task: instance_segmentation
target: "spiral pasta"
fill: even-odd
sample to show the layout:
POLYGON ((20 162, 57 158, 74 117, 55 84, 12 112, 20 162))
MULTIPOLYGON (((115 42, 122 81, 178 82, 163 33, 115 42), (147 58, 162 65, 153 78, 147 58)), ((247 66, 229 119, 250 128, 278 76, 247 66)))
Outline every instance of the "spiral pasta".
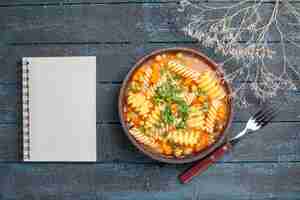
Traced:
POLYGON ((138 112, 143 116, 145 116, 150 110, 151 104, 142 93, 129 93, 128 96, 128 104, 132 106, 134 110, 135 109, 138 112))
POLYGON ((201 65, 202 62, 196 62, 194 57, 189 61, 189 54, 172 52, 156 56, 150 59, 132 75, 129 85, 126 91, 126 102, 123 110, 126 122, 129 128, 129 132, 139 143, 143 144, 155 152, 163 155, 167 157, 174 157, 180 159, 184 157, 200 151, 212 144, 221 133, 228 119, 228 102, 229 98, 226 98, 226 91, 216 75, 212 70, 205 68, 199 72, 194 70, 190 66, 201 65))
POLYGON ((138 142, 143 143, 143 144, 155 149, 157 149, 158 145, 158 143, 151 137, 147 136, 138 129, 136 128, 131 128, 129 131, 134 137, 138 142))
POLYGON ((215 74, 211 71, 206 71, 208 72, 205 72, 200 76, 199 81, 198 87, 203 91, 206 92, 208 96, 212 99, 221 99, 225 97, 226 95, 226 93, 223 87, 221 87, 220 83, 215 74))
POLYGON ((190 132, 183 130, 175 130, 177 131, 170 132, 167 137, 168 140, 176 144, 190 146, 192 146, 198 143, 199 136, 201 135, 195 131, 188 131, 190 132))
POLYGON ((218 102, 217 99, 215 102, 214 100, 208 110, 206 119, 205 124, 205 130, 211 133, 213 133, 216 122, 217 124, 218 116, 218 108, 219 108, 221 104, 219 100, 218 102))
POLYGON ((143 76, 142 74, 141 78, 143 81, 143 85, 144 87, 142 88, 147 89, 149 87, 152 74, 152 68, 148 67, 144 70, 143 76))
POLYGON ((174 125, 166 125, 163 127, 159 127, 161 128, 154 127, 151 129, 151 133, 153 133, 153 138, 157 140, 162 140, 160 141, 164 140, 164 137, 167 133, 172 131, 176 129, 174 125))
POLYGON ((174 151, 174 155, 177 157, 181 157, 183 155, 184 151, 182 148, 176 148, 174 151))
POLYGON ((187 121, 187 126, 190 128, 198 129, 202 129, 205 123, 205 116, 203 112, 198 108, 196 107, 192 107, 196 110, 190 113, 188 118, 187 121))
POLYGON ((156 106, 152 112, 150 114, 148 118, 146 118, 145 127, 148 128, 154 127, 152 126, 160 120, 161 108, 161 107, 156 106))
POLYGON ((150 86, 149 89, 148 87, 146 91, 145 91, 147 98, 150 98, 154 96, 155 94, 156 87, 154 86, 150 86))
POLYGON ((152 127, 154 128, 150 129, 151 130, 153 139, 157 140, 158 141, 163 141, 164 137, 164 136, 166 132, 159 128, 152 127))
POLYGON ((177 61, 172 60, 168 62, 168 68, 175 73, 176 73, 184 77, 185 78, 189 78, 197 82, 200 75, 200 73, 192 69, 185 66, 177 61))
POLYGON ((192 103, 196 96, 196 94, 192 92, 186 92, 183 97, 184 99, 187 104, 188 105, 192 104, 192 103))
POLYGON ((227 111, 226 104, 222 102, 220 106, 219 107, 218 112, 218 116, 220 120, 224 121, 226 119, 227 115, 227 111))
POLYGON ((162 83, 163 82, 158 80, 155 84, 152 85, 145 89, 145 92, 146 96, 148 99, 153 97, 155 94, 156 90, 162 83))

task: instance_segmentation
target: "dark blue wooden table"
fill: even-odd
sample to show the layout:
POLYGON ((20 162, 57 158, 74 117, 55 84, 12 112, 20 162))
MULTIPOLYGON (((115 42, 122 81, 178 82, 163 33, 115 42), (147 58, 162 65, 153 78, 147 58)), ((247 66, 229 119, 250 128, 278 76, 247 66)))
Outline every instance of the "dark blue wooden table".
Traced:
MULTIPOLYGON (((133 147, 123 133, 117 115, 117 97, 119 88, 123 78, 138 58, 158 48, 184 46, 197 48, 217 61, 221 59, 210 50, 203 47, 182 33, 176 19, 178 0, 49 0, 0 0, 0 7, 0 199, 62 199, 145 200, 157 199, 170 200, 229 199, 300 199, 300 93, 291 93, 295 101, 283 106, 283 111, 270 125, 255 136, 242 141, 231 153, 189 184, 180 186, 176 176, 190 165, 167 165, 158 163, 146 157, 133 147), (97 56, 97 122, 98 162, 93 164, 85 163, 22 163, 17 161, 18 125, 20 118, 18 110, 20 103, 18 96, 21 85, 17 80, 17 66, 23 56, 87 56, 89 55, 97 56)), ((232 127, 232 133, 239 131, 260 101, 245 110, 237 109, 232 127)), ((272 3, 266 3, 266 12, 272 3)), ((280 66, 280 61, 275 59, 274 63, 280 66)), ((274 45, 278 45, 277 41, 269 41, 274 45)), ((51 102, 45 102, 45 106, 51 106, 51 102)), ((300 2, 294 2, 296 6, 300 7, 300 2)), ((208 0, 212 5, 216 0, 208 0)), ((224 0, 225 4, 233 3, 224 0)))

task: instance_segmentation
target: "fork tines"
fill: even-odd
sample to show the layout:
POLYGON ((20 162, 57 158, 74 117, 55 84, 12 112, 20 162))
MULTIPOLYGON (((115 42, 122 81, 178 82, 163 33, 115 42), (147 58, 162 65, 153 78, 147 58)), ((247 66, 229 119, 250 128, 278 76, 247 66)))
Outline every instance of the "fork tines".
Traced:
POLYGON ((253 118, 257 124, 261 127, 263 127, 268 124, 271 120, 275 118, 278 113, 279 109, 276 109, 269 106, 265 106, 254 115, 253 118))

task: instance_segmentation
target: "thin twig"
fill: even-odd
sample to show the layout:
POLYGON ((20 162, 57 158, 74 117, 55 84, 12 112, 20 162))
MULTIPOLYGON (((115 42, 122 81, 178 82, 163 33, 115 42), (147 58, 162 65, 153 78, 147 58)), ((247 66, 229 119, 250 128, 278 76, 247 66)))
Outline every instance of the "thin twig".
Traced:
MULTIPOLYGON (((289 32, 279 21, 284 13, 281 10, 285 8, 291 21, 285 23, 285 27, 289 26, 295 28, 300 28, 300 12, 291 3, 286 0, 276 0, 269 16, 259 14, 266 9, 263 4, 264 0, 256 0, 251 3, 247 0, 240 1, 227 6, 218 6, 214 7, 203 4, 193 3, 186 0, 182 0, 180 11, 183 12, 188 8, 193 10, 194 15, 187 15, 188 23, 183 29, 187 35, 197 39, 206 47, 214 48, 218 52, 228 57, 223 62, 225 70, 225 77, 228 81, 233 82, 240 80, 245 83, 251 81, 250 88, 258 98, 264 100, 270 97, 276 96, 276 92, 296 87, 289 72, 292 72, 300 79, 300 73, 298 69, 290 63, 290 56, 287 52, 288 45, 285 43, 288 42, 296 48, 300 48, 300 44, 295 41, 299 39, 299 32, 289 32), (276 74, 273 66, 266 62, 274 57, 282 59, 282 74, 276 74), (279 35, 279 49, 269 45, 268 40, 272 37, 271 30, 276 30, 279 35), (232 70, 230 65, 234 59, 239 67, 232 70), (211 16, 213 12, 222 13, 217 17, 211 16)), ((243 95, 250 84, 241 84, 235 87, 234 93, 243 104, 247 104, 243 95)))

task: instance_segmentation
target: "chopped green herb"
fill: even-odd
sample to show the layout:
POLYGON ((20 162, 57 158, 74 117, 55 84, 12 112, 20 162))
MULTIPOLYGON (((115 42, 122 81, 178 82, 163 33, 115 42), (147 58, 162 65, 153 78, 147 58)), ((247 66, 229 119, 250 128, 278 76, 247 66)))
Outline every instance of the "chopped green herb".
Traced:
POLYGON ((189 108, 185 101, 179 101, 177 102, 178 108, 178 112, 180 119, 179 123, 177 123, 176 128, 178 129, 185 128, 186 126, 186 121, 188 117, 190 110, 189 112, 189 108))
POLYGON ((173 97, 172 95, 172 100, 174 103, 183 102, 184 102, 182 98, 183 97, 180 97, 176 95, 174 95, 173 97))
POLYGON ((179 103, 178 104, 179 109, 179 114, 181 117, 184 122, 188 117, 189 112, 189 108, 187 104, 185 104, 187 103, 183 101, 179 103))
POLYGON ((163 100, 157 95, 156 94, 153 98, 154 104, 158 105, 158 104, 163 102, 163 100))
POLYGON ((176 129, 181 129, 185 128, 186 124, 184 121, 180 121, 176 126, 176 129))
POLYGON ((189 107, 185 101, 178 101, 177 104, 178 104, 179 112, 183 114, 187 114, 189 110, 189 107))
POLYGON ((164 75, 167 71, 165 68, 161 68, 160 71, 160 75, 164 75))
POLYGON ((197 108, 195 107, 191 107, 190 110, 190 112, 194 113, 197 112, 197 108))
POLYGON ((172 77, 176 80, 180 80, 181 78, 181 76, 177 74, 176 74, 172 77))
POLYGON ((196 92, 196 95, 199 96, 206 96, 206 92, 205 92, 199 88, 198 88, 196 92))
POLYGON ((166 106, 162 113, 162 120, 167 124, 173 124, 175 120, 174 116, 172 114, 171 107, 170 105, 166 105, 166 106))
MULTIPOLYGON (((155 101, 161 100, 165 102, 169 103, 173 101, 178 101, 179 99, 178 94, 182 91, 174 85, 169 82, 167 82, 163 84, 156 89, 154 99, 156 99, 155 101)), ((180 99, 181 101, 181 98, 180 99)))
POLYGON ((166 81, 166 82, 156 89, 154 99, 155 104, 161 103, 165 103, 167 104, 165 108, 162 112, 162 116, 161 117, 163 122, 167 124, 175 124, 175 125, 177 129, 184 128, 185 128, 187 119, 189 114, 189 107, 187 104, 180 95, 182 93, 182 89, 177 86, 170 81, 166 81), (177 104, 178 111, 176 115, 174 117, 171 108, 171 104, 173 104, 173 103, 177 104))

